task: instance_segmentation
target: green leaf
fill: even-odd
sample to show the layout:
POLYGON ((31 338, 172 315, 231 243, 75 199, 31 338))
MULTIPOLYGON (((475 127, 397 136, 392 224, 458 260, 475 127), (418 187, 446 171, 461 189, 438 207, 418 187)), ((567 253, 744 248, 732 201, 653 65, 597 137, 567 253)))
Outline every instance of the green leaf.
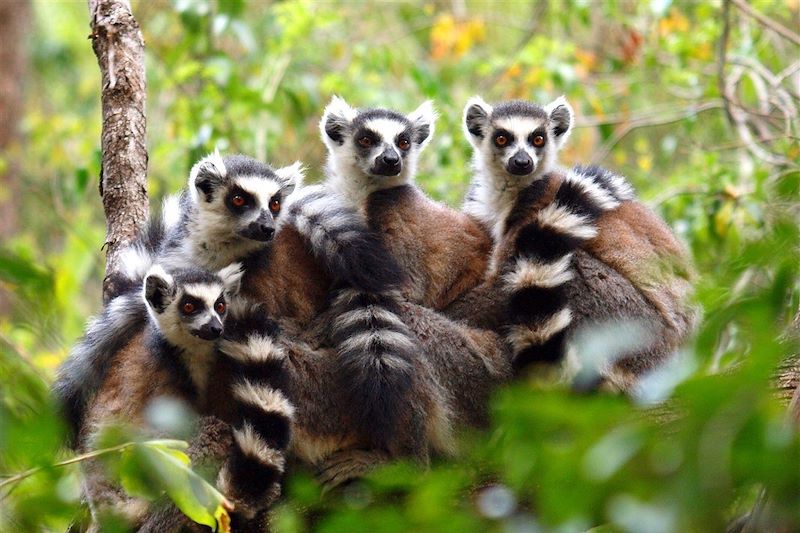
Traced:
POLYGON ((191 470, 189 457, 183 452, 166 444, 170 441, 159 441, 155 443, 145 442, 136 445, 133 450, 137 460, 150 474, 180 510, 195 522, 208 526, 216 530, 220 528, 224 531, 229 519, 226 508, 231 506, 225 498, 215 487, 191 470))

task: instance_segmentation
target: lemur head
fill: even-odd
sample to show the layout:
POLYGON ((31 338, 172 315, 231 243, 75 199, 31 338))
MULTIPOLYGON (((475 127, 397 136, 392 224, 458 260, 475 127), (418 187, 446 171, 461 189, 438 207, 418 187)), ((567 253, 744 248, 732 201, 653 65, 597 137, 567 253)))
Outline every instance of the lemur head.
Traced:
POLYGON ((274 236, 276 229, 276 222, 286 198, 302 183, 303 171, 299 162, 283 168, 275 169, 266 164, 242 155, 221 157, 216 151, 196 163, 190 172, 189 189, 205 226, 213 229, 213 235, 230 245, 234 244, 231 240, 256 248, 266 245, 274 236))
POLYGON ((573 110, 563 96, 543 107, 525 101, 508 101, 492 107, 477 96, 470 99, 465 107, 463 121, 465 133, 474 149, 474 162, 479 173, 493 180, 496 186, 503 188, 510 186, 526 186, 551 169, 555 163, 556 155, 570 134, 573 123, 573 110))
POLYGON ((343 99, 334 96, 326 108, 320 123, 321 136, 329 151, 329 171, 348 190, 359 190, 368 193, 376 190, 413 182, 418 155, 431 139, 436 115, 430 100, 425 102, 408 115, 385 109, 356 109, 349 106, 343 99))
POLYGON ((194 268, 176 270, 168 273, 158 264, 151 267, 145 277, 143 285, 143 295, 149 314, 163 335, 175 346, 183 347, 196 344, 198 338, 202 341, 212 341, 220 337, 227 312, 228 302, 238 293, 242 272, 241 264, 235 263, 215 273, 206 270, 194 268))

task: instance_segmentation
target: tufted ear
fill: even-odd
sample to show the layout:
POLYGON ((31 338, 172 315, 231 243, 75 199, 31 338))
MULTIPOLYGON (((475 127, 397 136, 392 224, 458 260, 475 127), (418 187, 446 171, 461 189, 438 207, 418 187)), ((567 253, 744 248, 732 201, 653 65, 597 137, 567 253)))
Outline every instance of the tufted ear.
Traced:
POLYGON ((305 169, 300 161, 297 161, 292 164, 275 170, 276 175, 278 176, 282 183, 281 192, 284 198, 289 195, 302 185, 305 175, 305 169))
POLYGON ((224 182, 227 172, 224 162, 218 151, 216 150, 199 161, 192 167, 189 180, 189 189, 194 200, 201 198, 207 202, 212 202, 214 193, 224 182))
POLYGON ((176 291, 173 278, 159 265, 153 265, 148 271, 145 277, 143 285, 143 295, 147 304, 155 313, 160 314, 167 308, 173 299, 176 291))
POLYGON ((244 273, 242 264, 237 262, 227 266, 217 272, 217 274, 222 280, 226 296, 233 296, 238 294, 240 287, 243 274, 244 273))
POLYGON ((333 96, 330 102, 325 109, 320 124, 321 136, 326 145, 330 148, 344 144, 344 140, 346 135, 349 131, 352 122, 357 115, 357 110, 348 105, 345 100, 337 96, 333 96))
POLYGON ((415 110, 410 113, 406 118, 412 123, 414 130, 414 136, 413 140, 422 150, 430 141, 434 132, 434 125, 437 115, 432 103, 429 99, 423 103, 415 110))
POLYGON ((548 115, 551 125, 557 148, 561 148, 566 140, 569 136, 572 130, 574 113, 572 108, 563 95, 547 105, 545 109, 548 115))
POLYGON ((493 110, 492 106, 487 103, 479 96, 474 96, 468 100, 464 109, 463 118, 463 125, 466 136, 473 146, 477 146, 486 135, 488 133, 489 121, 493 110))

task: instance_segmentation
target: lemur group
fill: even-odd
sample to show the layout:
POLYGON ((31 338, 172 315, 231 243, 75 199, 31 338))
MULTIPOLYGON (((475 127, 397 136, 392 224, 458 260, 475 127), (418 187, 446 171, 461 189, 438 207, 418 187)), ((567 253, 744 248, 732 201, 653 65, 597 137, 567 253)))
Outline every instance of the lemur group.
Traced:
MULTIPOLYGON (((582 387, 634 393, 644 377, 669 361, 692 332, 699 313, 691 301, 692 268, 686 252, 664 222, 640 202, 624 177, 597 166, 561 167, 556 158, 573 129, 573 109, 563 97, 543 106, 518 100, 491 105, 476 96, 467 102, 463 115, 464 132, 473 150, 472 184, 460 211, 431 200, 414 182, 418 158, 433 136, 436 113, 429 101, 407 115, 388 109, 356 109, 334 96, 319 123, 328 158, 322 183, 303 187, 304 170, 299 163, 280 169, 242 155, 209 155, 193 165, 186 189, 164 201, 162 212, 124 252, 121 271, 112 281, 116 291, 62 366, 54 390, 72 431, 71 446, 82 451, 91 449, 101 428, 122 421, 151 436, 164 436, 165 429, 154 422, 153 402, 165 397, 182 402, 199 416, 188 452, 196 464, 217 464, 216 486, 233 504, 234 531, 262 531, 289 465, 311 465, 323 483, 333 486, 363 474, 376 465, 397 458, 413 458, 424 464, 431 456, 453 454, 456 430, 487 425, 489 396, 504 383, 537 373, 565 381, 589 373, 582 387), (575 339, 583 330, 608 326, 638 341, 589 366, 575 339)), ((191 525, 173 506, 151 504, 125 494, 97 464, 86 466, 85 496, 94 517, 111 508, 141 531, 170 531, 191 525)))

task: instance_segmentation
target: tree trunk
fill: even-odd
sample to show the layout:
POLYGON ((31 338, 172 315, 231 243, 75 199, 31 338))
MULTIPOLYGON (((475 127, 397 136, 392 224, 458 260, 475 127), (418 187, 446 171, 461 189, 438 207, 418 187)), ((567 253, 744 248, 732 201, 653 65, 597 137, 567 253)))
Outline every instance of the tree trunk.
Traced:
MULTIPOLYGON (((30 0, 21 0, 16 2, 0 1, 0 153, 2 157, 0 164, 0 242, 4 242, 19 230, 17 206, 20 189, 20 164, 22 149, 22 138, 18 127, 24 106, 23 94, 27 60, 27 37, 30 33, 31 15, 30 0)), ((0 316, 7 315, 10 311, 10 296, 0 285, 0 316)))
POLYGON ((99 186, 106 218, 106 273, 103 285, 103 297, 105 302, 117 294, 118 288, 115 278, 119 268, 119 251, 135 237, 147 221, 149 208, 146 183, 147 167, 145 102, 146 92, 144 61, 144 43, 139 26, 132 14, 129 0, 89 0, 92 45, 102 74, 102 167, 99 186))

